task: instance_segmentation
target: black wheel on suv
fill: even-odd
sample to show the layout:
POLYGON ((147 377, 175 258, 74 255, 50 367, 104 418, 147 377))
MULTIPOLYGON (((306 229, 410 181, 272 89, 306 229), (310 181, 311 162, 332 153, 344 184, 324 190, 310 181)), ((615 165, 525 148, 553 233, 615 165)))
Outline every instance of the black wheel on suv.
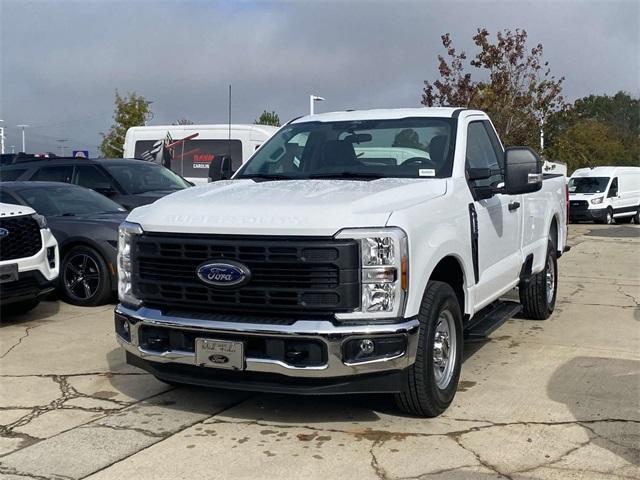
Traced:
POLYGON ((451 403, 455 395, 461 369, 463 346, 461 309, 455 292, 447 283, 432 281, 427 285, 418 316, 420 323, 419 341, 415 362, 409 369, 407 381, 402 391, 394 396, 398 407, 405 412, 415 415, 433 417, 442 413, 451 403))
POLYGON ((554 309, 556 301, 557 291, 557 256, 556 249, 553 242, 549 241, 548 244, 546 260, 544 269, 540 272, 532 276, 527 286, 520 289, 520 301, 523 307, 523 313, 526 318, 538 320, 545 320, 550 316, 554 309))
POLYGON ((94 306, 106 303, 111 298, 111 288, 108 268, 102 256, 95 249, 85 246, 77 246, 70 249, 65 255, 61 263, 61 277, 60 286, 65 299, 70 303, 82 306, 94 306))

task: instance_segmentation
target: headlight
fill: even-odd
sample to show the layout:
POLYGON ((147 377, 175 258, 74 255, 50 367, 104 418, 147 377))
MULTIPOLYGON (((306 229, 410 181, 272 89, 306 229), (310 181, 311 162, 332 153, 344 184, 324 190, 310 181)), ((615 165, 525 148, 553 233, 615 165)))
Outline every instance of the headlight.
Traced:
POLYGON ((361 267, 361 304, 360 309, 351 313, 336 314, 337 319, 345 320, 387 318, 396 318, 402 316, 408 289, 408 250, 407 237, 404 231, 396 227, 375 229, 347 229, 341 231, 334 237, 340 239, 355 239, 360 243, 361 267))
POLYGON ((134 235, 139 235, 143 233, 142 227, 138 224, 124 221, 119 228, 117 264, 118 264, 118 290, 119 300, 123 303, 136 306, 140 304, 140 300, 135 297, 132 290, 132 271, 131 256, 132 240, 134 235))
POLYGON ((48 224, 46 219, 47 218, 39 214, 36 213, 32 215, 32 217, 37 223, 40 229, 46 229, 48 228, 48 224))
POLYGON ((603 198, 605 197, 599 197, 591 199, 591 203, 594 204, 601 204, 603 202, 603 198))

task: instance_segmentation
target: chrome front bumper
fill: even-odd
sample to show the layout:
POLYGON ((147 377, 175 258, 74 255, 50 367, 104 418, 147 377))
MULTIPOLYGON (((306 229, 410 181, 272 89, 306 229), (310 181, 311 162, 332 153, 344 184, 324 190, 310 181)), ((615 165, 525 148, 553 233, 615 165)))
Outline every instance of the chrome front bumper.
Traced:
POLYGON ((129 319, 130 342, 116 334, 118 342, 129 353, 145 361, 166 364, 170 363, 196 366, 195 353, 185 351, 167 351, 162 353, 146 350, 140 346, 138 333, 141 326, 161 327, 201 333, 206 338, 215 338, 216 334, 236 334, 243 337, 254 336, 276 338, 311 339, 325 343, 327 353, 327 361, 324 365, 308 367, 293 366, 284 362, 269 359, 246 357, 245 362, 245 371, 278 374, 290 377, 311 378, 332 378, 384 372, 404 369, 413 364, 416 356, 419 328, 419 322, 416 318, 404 320, 402 323, 337 326, 329 321, 313 320, 298 320, 290 325, 278 325, 254 323, 239 323, 165 315, 160 310, 144 307, 132 309, 119 304, 116 308, 115 313, 129 319), (406 335, 406 348, 404 352, 393 357, 352 363, 343 362, 343 343, 353 338, 363 339, 393 335, 406 335))

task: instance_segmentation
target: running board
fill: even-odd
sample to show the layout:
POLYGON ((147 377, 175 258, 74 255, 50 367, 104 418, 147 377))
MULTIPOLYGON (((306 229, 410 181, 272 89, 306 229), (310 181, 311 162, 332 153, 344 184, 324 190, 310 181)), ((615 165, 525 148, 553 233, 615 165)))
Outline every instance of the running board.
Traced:
POLYGON ((486 307, 473 317, 464 332, 465 340, 470 341, 483 341, 494 331, 509 319, 520 312, 522 308, 521 304, 509 301, 501 301, 486 307))

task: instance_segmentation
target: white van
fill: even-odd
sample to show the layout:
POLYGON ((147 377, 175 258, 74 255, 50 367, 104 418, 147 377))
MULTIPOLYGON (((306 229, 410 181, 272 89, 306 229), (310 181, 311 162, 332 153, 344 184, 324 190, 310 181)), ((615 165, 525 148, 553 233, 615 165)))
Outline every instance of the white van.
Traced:
POLYGON ((232 159, 232 170, 237 170, 253 153, 258 147, 275 133, 279 127, 253 124, 232 124, 230 133, 228 124, 218 125, 177 125, 143 126, 129 128, 125 137, 123 158, 145 158, 147 153, 153 150, 159 140, 166 139, 168 135, 173 143, 189 137, 189 139, 179 143, 173 148, 173 157, 170 168, 175 172, 196 184, 207 182, 209 164, 216 156, 229 155, 232 159))
POLYGON ((629 223, 633 219, 636 224, 640 224, 640 167, 603 167, 586 168, 575 170, 569 181, 570 207, 570 217, 572 221, 591 220, 601 223, 612 224, 615 218, 616 223, 629 223))

